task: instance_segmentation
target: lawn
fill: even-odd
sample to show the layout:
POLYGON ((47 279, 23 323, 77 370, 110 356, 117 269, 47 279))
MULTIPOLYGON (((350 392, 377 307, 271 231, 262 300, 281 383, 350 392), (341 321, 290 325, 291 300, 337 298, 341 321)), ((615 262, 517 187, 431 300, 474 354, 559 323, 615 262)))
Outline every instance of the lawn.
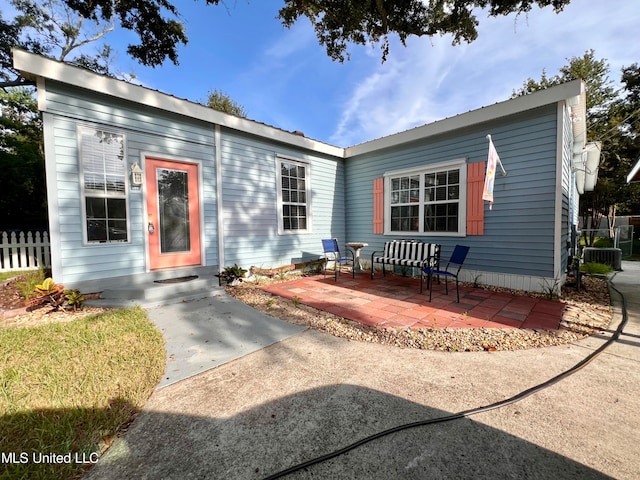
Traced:
POLYGON ((90 465, 141 409, 160 379, 165 367, 165 353, 162 335, 150 321, 142 308, 109 311, 105 313, 77 319, 66 323, 54 323, 33 327, 0 329, 0 456, 0 478, 59 479, 75 477, 90 465))

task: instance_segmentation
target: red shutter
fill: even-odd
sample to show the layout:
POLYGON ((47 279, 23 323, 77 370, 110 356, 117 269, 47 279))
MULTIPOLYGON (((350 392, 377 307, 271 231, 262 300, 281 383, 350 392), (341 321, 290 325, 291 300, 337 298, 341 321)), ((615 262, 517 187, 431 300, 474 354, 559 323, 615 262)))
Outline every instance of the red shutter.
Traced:
POLYGON ((482 199, 482 195, 484 184, 484 178, 486 162, 468 163, 467 180, 467 235, 484 235, 484 202, 482 199))
POLYGON ((384 234, 384 178, 374 179, 373 192, 373 234, 384 234))

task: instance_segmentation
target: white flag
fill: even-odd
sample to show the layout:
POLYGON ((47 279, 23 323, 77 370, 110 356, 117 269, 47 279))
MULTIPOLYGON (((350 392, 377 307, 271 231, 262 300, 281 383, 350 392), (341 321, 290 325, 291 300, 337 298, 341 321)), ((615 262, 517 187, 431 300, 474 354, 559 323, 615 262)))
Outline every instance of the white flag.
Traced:
POLYGON ((482 199, 490 202, 490 210, 492 209, 493 201, 494 200, 493 193, 496 171, 497 163, 501 161, 494 146, 490 135, 488 135, 489 143, 489 148, 486 173, 484 185, 482 199))

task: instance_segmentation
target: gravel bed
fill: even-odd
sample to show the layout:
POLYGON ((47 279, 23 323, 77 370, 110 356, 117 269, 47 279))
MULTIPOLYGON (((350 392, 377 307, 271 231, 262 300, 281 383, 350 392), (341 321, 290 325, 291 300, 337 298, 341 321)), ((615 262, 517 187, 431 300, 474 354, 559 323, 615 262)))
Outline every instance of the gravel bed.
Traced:
MULTIPOLYGON (((264 292, 258 285, 248 282, 225 288, 228 294, 262 312, 291 323, 315 329, 348 340, 379 343, 404 348, 412 348, 448 351, 491 351, 535 348, 570 343, 587 336, 601 333, 609 327, 613 317, 606 278, 583 277, 583 290, 568 288, 563 289, 561 301, 567 304, 559 330, 531 330, 508 328, 458 329, 371 327, 264 292)), ((23 309, 9 310, 24 302, 9 282, 3 282, 0 291, 0 303, 4 309, 0 318, 0 327, 15 327, 37 325, 44 323, 69 321, 89 314, 101 313, 104 309, 86 307, 77 312, 67 311, 53 311, 47 307, 28 312, 23 309)), ((265 278, 260 280, 261 284, 279 281, 265 278)), ((537 294, 521 292, 512 293, 530 296, 537 294)), ((288 280, 294 278, 291 274, 280 278, 288 280)))
MULTIPOLYGON (((568 288, 563 289, 561 301, 567 305, 559 330, 535 330, 508 328, 455 329, 378 327, 371 327, 264 292, 257 285, 247 282, 226 289, 228 294, 262 312, 291 323, 315 329, 332 335, 350 340, 384 344, 402 348, 411 348, 447 351, 493 351, 514 350, 545 347, 569 343, 588 336, 601 333, 609 327, 613 316, 607 282, 604 278, 583 277, 583 290, 568 288)), ((532 296, 537 294, 510 291, 511 293, 532 296)), ((276 281, 260 279, 260 284, 276 281)), ((508 291, 503 289, 492 290, 508 291)))

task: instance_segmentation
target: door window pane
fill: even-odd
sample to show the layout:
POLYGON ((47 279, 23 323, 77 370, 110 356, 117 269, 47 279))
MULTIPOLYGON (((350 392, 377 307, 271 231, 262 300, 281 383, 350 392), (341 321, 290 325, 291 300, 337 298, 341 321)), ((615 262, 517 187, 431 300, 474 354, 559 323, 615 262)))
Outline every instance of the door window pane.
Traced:
POLYGON ((190 252, 190 238, 188 190, 188 175, 186 171, 163 169, 157 169, 157 185, 159 214, 160 248, 161 253, 190 252))

